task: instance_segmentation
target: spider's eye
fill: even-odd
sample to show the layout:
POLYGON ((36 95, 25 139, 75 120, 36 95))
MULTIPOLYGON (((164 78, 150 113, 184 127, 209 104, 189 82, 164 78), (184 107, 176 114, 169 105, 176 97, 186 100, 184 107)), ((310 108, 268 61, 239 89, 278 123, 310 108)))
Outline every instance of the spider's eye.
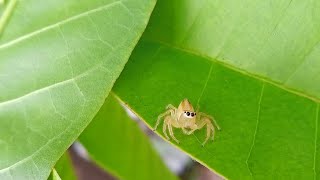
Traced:
POLYGON ((193 114, 196 115, 196 113, 193 114))
POLYGON ((191 113, 192 118, 194 115, 194 113, 191 113))
POLYGON ((190 112, 187 112, 187 116, 190 116, 190 112))

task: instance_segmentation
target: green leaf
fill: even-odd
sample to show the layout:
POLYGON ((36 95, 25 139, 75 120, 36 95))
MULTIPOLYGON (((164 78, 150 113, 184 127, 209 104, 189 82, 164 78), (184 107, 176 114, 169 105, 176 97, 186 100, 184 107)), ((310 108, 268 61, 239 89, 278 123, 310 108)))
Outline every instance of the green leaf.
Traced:
MULTIPOLYGON (((61 157, 55 165, 54 171, 55 169, 57 174, 58 173, 62 180, 76 180, 77 178, 75 174, 75 171, 69 154, 67 150, 61 157)), ((52 173, 50 174, 53 174, 53 170, 52 173)))
MULTIPOLYGON (((172 143, 209 168, 229 179, 312 179, 319 170, 319 156, 316 149, 315 144, 319 135, 317 131, 318 125, 319 104, 304 97, 299 96, 266 82, 245 75, 213 61, 162 44, 142 41, 138 45, 113 89, 116 94, 147 123, 150 128, 154 127, 159 114, 165 111, 166 105, 171 104, 177 107, 182 99, 188 98, 194 106, 200 105, 200 111, 213 116, 222 129, 216 133, 214 142, 209 141, 204 147, 201 145, 205 138, 206 128, 196 131, 193 136, 184 135, 181 129, 174 129, 174 133, 180 144, 172 143)), ((163 137, 162 122, 157 132, 163 137)))
POLYGON ((51 179, 54 180, 61 180, 61 179, 58 173, 55 169, 52 170, 51 179))
POLYGON ((170 180, 173 179, 178 179, 165 167, 160 158, 151 146, 148 139, 138 126, 138 124, 131 119, 130 119, 113 94, 110 94, 102 107, 96 116, 90 124, 80 136, 80 141, 86 148, 93 159, 101 166, 108 171, 112 172, 114 176, 118 177, 120 179, 136 180, 151 179, 157 180, 166 179, 170 180))
POLYGON ((36 0, 24 1, 20 0, 14 10, 0 43, 0 179, 46 179, 55 163, 70 145, 79 135, 98 111, 123 68, 132 50, 143 32, 155 2, 154 0, 133 0, 113 1, 97 0, 93 1, 59 0, 44 1, 36 0))
MULTIPOLYGON (((200 111, 215 117, 222 130, 216 133, 215 142, 208 142, 203 148, 201 144, 205 138, 206 128, 196 131, 194 135, 184 135, 180 129, 173 130, 180 144, 172 143, 212 170, 229 179, 314 179, 320 175, 318 132, 320 65, 318 58, 319 53, 318 42, 319 12, 319 2, 302 1, 246 1, 237 4, 233 1, 186 1, 161 1, 157 5, 143 39, 135 50, 114 88, 114 92, 152 128, 155 124, 158 115, 165 111, 165 106, 171 104, 178 106, 182 99, 188 98, 195 107, 200 106, 200 111)), ((161 126, 157 132, 163 137, 161 126)))
POLYGON ((181 130, 175 129, 176 137, 182 142, 177 146, 211 169, 230 179, 316 179, 320 172, 318 119, 319 113, 320 89, 319 36, 319 15, 320 3, 315 1, 245 1, 238 3, 231 1, 163 1, 158 3, 144 36, 144 40, 139 45, 114 89, 116 94, 147 122, 149 126, 154 127, 158 115, 163 112, 166 105, 172 102, 176 107, 183 98, 189 98, 194 105, 200 104, 200 110, 215 117, 222 129, 216 133, 215 143, 207 143, 205 147, 200 146, 205 137, 205 128, 190 136, 182 135, 181 130))
POLYGON ((306 96, 320 102, 320 75, 319 71, 320 67, 320 62, 318 58, 320 54, 320 1, 315 1, 269 0, 261 1, 249 0, 238 2, 232 0, 216 1, 197 0, 199 1, 187 0, 183 1, 177 0, 164 0, 158 3, 146 32, 145 37, 156 42, 163 42, 199 55, 218 60, 218 61, 246 74, 279 86, 285 89, 297 92, 302 96, 306 96))

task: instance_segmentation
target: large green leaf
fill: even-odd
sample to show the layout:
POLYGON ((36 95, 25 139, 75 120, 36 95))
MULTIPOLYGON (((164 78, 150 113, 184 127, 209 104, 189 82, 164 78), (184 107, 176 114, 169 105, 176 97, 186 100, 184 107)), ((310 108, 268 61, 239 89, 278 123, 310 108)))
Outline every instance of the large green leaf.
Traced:
POLYGON ((138 126, 138 124, 128 117, 128 116, 123 108, 112 94, 110 94, 102 107, 90 124, 80 136, 80 141, 86 148, 93 159, 104 168, 108 171, 113 173, 117 177, 121 179, 132 180, 147 180, 149 179, 158 180, 167 179, 165 180, 177 179, 165 166, 162 162, 159 156, 153 149, 148 139, 138 126))
MULTIPOLYGON (((173 143, 203 164, 229 179, 313 179, 320 175, 318 132, 320 64, 317 59, 318 47, 314 38, 320 21, 315 20, 320 12, 317 1, 307 5, 307 1, 273 1, 244 1, 238 4, 232 1, 159 1, 143 39, 138 45, 116 84, 114 92, 152 128, 155 124, 158 115, 165 111, 165 106, 170 103, 177 106, 182 99, 187 98, 195 105, 200 104, 200 110, 215 117, 222 130, 216 133, 215 142, 208 142, 204 147, 200 146, 205 137, 205 128, 190 136, 184 135, 180 129, 174 129, 176 137, 180 140, 180 144, 173 143), (284 82, 290 75, 290 80, 284 82)), ((161 126, 157 132, 163 136, 161 126)))
POLYGON ((194 0, 164 0, 159 2, 146 31, 146 38, 156 41, 164 42, 202 56, 217 60, 221 63, 226 64, 230 67, 256 78, 273 83, 282 88, 289 89, 298 92, 303 96, 308 96, 320 102, 320 75, 319 71, 320 67, 320 62, 318 58, 320 54, 320 1, 304 0, 305 1, 281 0, 268 0, 262 1, 248 0, 237 2, 230 0, 218 1, 194 0))
MULTIPOLYGON (((273 85, 232 70, 227 67, 211 61, 171 47, 157 43, 141 42, 132 55, 114 88, 115 93, 153 129, 158 115, 165 111, 165 106, 170 103, 177 106, 182 99, 187 98, 195 105, 199 103, 201 111, 214 116, 223 130, 216 132, 215 142, 208 142, 204 147, 200 144, 205 140, 205 128, 189 136, 183 134, 181 130, 174 130, 175 134, 180 144, 173 143, 209 168, 231 179, 285 179, 289 177, 293 179, 312 179, 315 172, 314 167, 319 172, 319 166, 315 165, 317 157, 315 147, 316 137, 318 104, 310 100, 279 88, 273 85)), ((162 125, 158 131, 162 136, 162 125)))
POLYGON ((68 0, 70 1, 58 0, 45 1, 37 0, 24 1, 20 0, 16 7, 2 37, 0 44, 0 179, 46 179, 55 163, 63 153, 78 136, 98 111, 123 68, 132 50, 143 32, 155 2, 151 0, 128 0, 118 1, 104 0, 84 1, 68 0))

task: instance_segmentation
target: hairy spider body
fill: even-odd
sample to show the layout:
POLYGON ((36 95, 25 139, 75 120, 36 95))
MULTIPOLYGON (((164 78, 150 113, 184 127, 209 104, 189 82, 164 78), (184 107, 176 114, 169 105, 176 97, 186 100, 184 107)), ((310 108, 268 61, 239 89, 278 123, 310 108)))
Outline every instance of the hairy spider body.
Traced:
POLYGON ((202 143, 203 147, 208 140, 212 135, 212 140, 214 140, 214 135, 215 129, 211 121, 213 121, 217 129, 220 130, 220 128, 216 122, 214 118, 201 112, 195 112, 193 107, 192 104, 187 100, 189 99, 185 99, 179 104, 178 108, 177 108, 170 104, 166 107, 167 110, 163 113, 159 115, 154 129, 155 131, 160 123, 161 119, 164 119, 163 128, 163 132, 165 136, 168 140, 170 140, 169 136, 167 134, 167 127, 170 135, 178 144, 179 142, 175 137, 173 132, 172 127, 179 128, 183 130, 184 134, 190 135, 191 134, 196 130, 203 128, 205 126, 207 127, 206 140, 202 143))

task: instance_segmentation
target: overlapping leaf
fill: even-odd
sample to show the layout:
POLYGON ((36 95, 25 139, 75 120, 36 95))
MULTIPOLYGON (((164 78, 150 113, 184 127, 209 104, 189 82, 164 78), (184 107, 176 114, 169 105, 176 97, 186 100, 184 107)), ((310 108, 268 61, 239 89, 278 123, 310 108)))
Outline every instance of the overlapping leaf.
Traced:
POLYGON ((56 161, 84 129, 99 109, 125 64, 129 56, 145 27, 150 14, 156 1, 143 0, 135 1, 128 0, 118 1, 103 0, 87 1, 65 1, 61 0, 43 1, 36 0, 26 1, 20 0, 16 7, 2 37, 0 45, 0 179, 45 179, 49 174, 56 161))

